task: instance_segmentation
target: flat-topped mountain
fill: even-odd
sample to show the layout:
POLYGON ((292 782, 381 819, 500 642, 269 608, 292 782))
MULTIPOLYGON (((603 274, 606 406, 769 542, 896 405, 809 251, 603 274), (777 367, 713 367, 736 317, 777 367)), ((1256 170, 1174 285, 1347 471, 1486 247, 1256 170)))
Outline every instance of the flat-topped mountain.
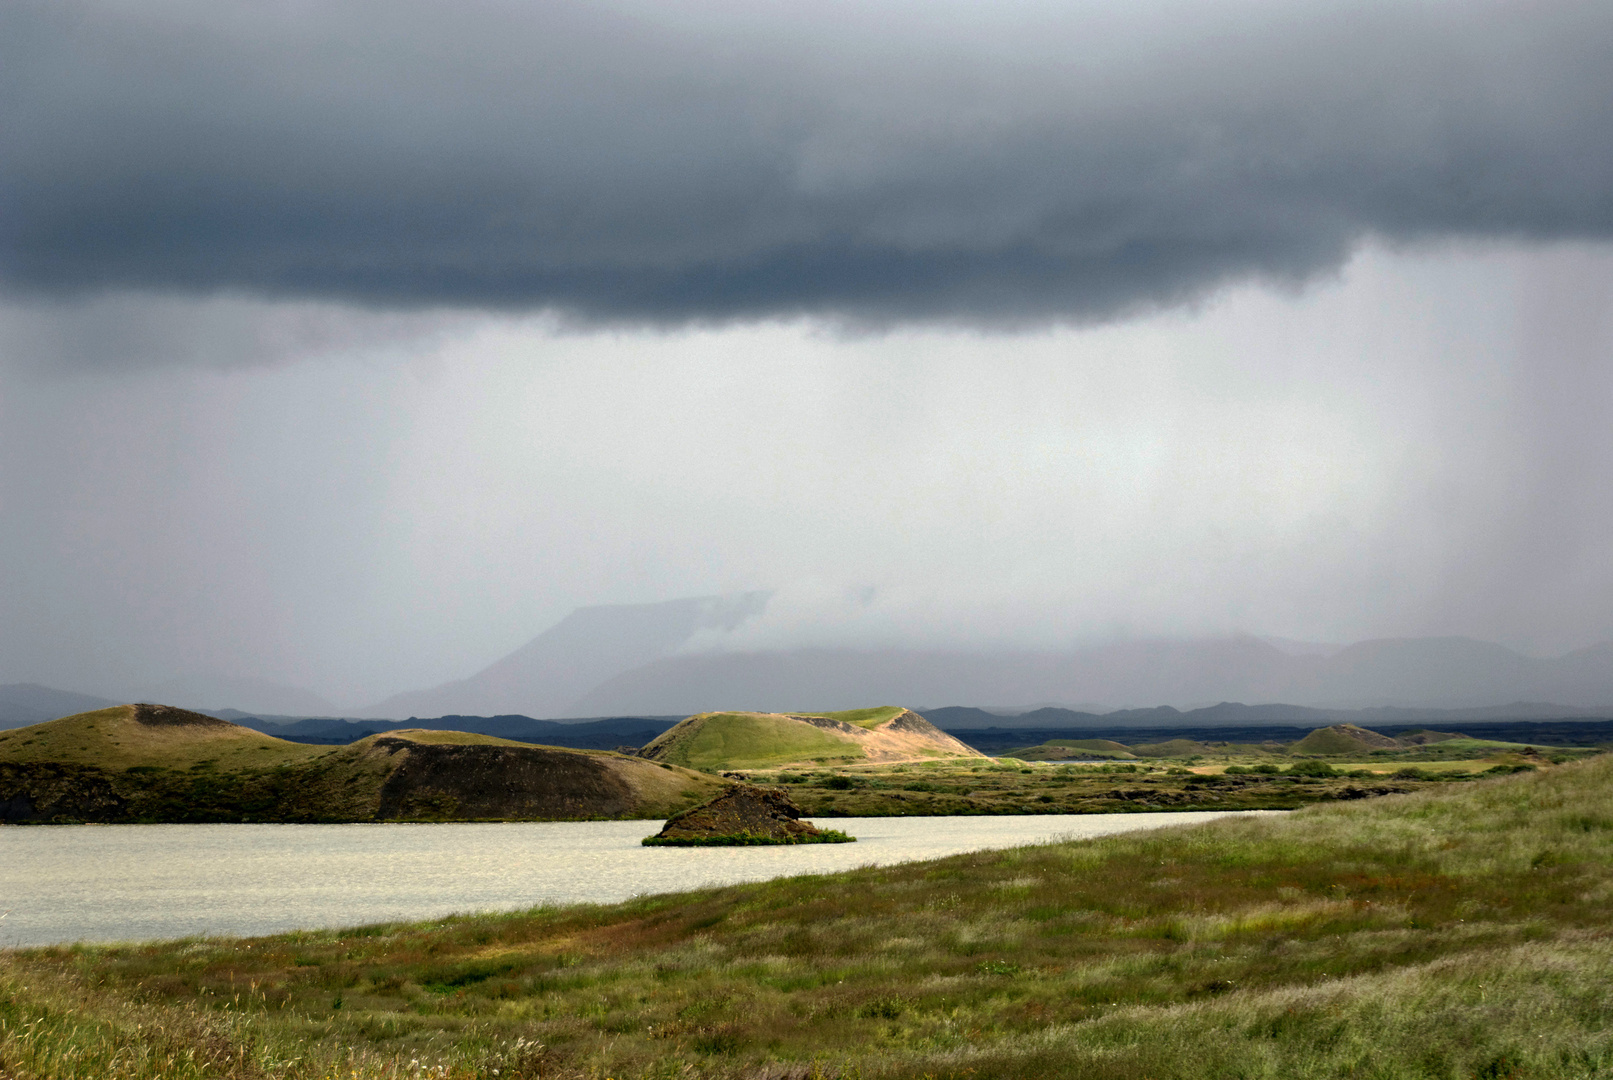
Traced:
POLYGON ((756 769, 798 764, 849 764, 865 762, 889 762, 949 757, 982 757, 980 753, 932 725, 920 715, 897 705, 830 713, 717 712, 700 714, 687 718, 639 751, 641 757, 701 769, 756 769))
POLYGON ((713 795, 723 784, 714 778, 671 764, 659 764, 607 752, 537 746, 466 732, 399 730, 333 748, 294 743, 218 719, 164 705, 121 705, 0 733, 0 822, 176 822, 219 821, 544 820, 666 817, 713 795))

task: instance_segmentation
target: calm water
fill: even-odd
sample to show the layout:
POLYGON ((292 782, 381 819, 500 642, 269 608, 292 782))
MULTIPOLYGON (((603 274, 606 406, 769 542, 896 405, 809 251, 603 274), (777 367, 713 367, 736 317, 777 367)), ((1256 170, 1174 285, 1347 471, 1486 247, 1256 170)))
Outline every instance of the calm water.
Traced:
POLYGON ((856 844, 739 848, 645 848, 638 841, 660 828, 648 821, 485 824, 199 825, 0 827, 0 946, 212 935, 250 935, 393 920, 419 920, 456 912, 525 908, 547 903, 612 902, 643 894, 937 857, 975 850, 1205 821, 1223 814, 1144 813, 1072 816, 855 818, 819 822, 859 837, 856 844))

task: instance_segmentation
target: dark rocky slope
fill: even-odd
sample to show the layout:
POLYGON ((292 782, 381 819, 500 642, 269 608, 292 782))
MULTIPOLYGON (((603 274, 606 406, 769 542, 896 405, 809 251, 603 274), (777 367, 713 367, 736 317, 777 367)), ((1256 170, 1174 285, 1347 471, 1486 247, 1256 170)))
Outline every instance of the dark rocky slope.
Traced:
POLYGON ((855 839, 842 832, 820 829, 801 819, 801 811, 782 790, 747 784, 735 784, 707 803, 670 819, 658 835, 644 839, 645 845, 688 846, 727 846, 848 842, 855 839))

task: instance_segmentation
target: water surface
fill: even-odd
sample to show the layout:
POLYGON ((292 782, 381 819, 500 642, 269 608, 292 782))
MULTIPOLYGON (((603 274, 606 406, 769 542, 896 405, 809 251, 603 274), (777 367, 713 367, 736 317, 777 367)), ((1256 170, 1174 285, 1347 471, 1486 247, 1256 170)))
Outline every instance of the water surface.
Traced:
POLYGON ((620 901, 636 895, 946 856, 962 852, 1211 820, 1222 813, 1140 813, 1088 815, 844 818, 818 822, 859 837, 856 844, 729 848, 644 848, 639 841, 661 827, 649 821, 446 824, 49 826, 0 828, 0 946, 221 935, 252 935, 396 920, 421 920, 457 912, 522 909, 543 904, 620 901))

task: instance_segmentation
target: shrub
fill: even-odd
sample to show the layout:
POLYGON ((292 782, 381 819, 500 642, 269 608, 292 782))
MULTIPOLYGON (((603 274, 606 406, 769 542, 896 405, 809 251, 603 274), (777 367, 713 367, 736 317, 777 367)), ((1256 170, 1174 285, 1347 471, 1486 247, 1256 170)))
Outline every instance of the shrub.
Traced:
POLYGON ((1288 775, 1310 777, 1330 777, 1338 775, 1338 771, 1327 763, 1317 759, 1306 759, 1293 763, 1286 771, 1288 775))

